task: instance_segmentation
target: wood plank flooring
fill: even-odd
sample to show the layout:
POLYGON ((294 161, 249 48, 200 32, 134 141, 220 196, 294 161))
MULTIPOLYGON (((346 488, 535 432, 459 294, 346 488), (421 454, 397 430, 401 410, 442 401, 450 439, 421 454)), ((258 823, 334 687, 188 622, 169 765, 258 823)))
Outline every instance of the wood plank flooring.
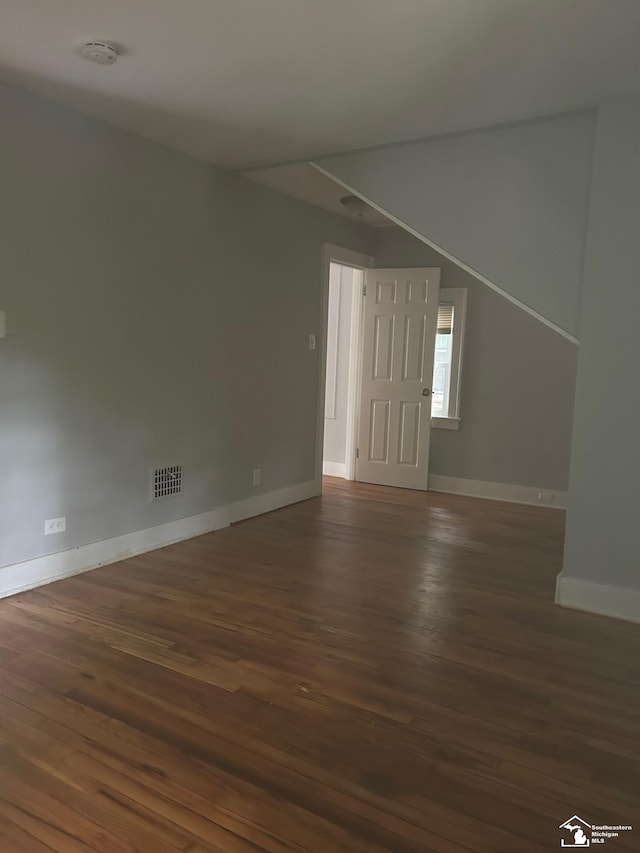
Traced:
POLYGON ((561 566, 564 517, 559 511, 443 495, 411 492, 327 480, 324 497, 0 602, 0 852, 197 853, 365 853, 488 853, 536 853, 560 848, 559 824, 576 813, 591 823, 636 824, 636 830, 608 842, 607 850, 640 850, 640 626, 556 608, 552 603, 555 577, 561 566))

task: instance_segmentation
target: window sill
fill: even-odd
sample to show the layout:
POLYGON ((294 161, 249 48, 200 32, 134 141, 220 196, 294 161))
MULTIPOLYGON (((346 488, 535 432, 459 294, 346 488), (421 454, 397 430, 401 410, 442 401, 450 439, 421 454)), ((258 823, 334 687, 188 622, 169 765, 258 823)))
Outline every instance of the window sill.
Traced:
POLYGON ((431 417, 431 426, 434 428, 458 430, 460 425, 460 418, 438 417, 431 417))

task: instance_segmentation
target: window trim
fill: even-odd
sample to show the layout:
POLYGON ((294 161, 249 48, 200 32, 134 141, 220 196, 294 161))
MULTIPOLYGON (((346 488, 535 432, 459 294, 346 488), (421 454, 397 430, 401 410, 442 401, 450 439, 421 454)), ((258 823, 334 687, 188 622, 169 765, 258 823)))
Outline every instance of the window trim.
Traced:
POLYGON ((454 320, 452 350, 452 364, 449 397, 449 410, 446 416, 432 416, 431 421, 432 427, 448 429, 459 429, 460 421, 460 401, 461 383, 467 304, 468 288, 445 288, 440 290, 439 303, 454 304, 454 320))
POLYGON ((443 429, 458 430, 460 426, 460 418, 454 417, 432 416, 431 421, 431 426, 437 428, 443 429))

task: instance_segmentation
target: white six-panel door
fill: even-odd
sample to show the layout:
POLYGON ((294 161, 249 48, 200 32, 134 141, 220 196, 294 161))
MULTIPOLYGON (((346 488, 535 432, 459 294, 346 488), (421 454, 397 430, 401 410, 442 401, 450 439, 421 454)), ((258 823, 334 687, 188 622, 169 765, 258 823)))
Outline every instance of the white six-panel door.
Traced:
POLYGON ((431 392, 440 280, 440 270, 436 268, 410 269, 368 269, 365 274, 366 287, 363 332, 363 351, 357 469, 357 481, 415 489, 427 489, 431 409, 431 392))

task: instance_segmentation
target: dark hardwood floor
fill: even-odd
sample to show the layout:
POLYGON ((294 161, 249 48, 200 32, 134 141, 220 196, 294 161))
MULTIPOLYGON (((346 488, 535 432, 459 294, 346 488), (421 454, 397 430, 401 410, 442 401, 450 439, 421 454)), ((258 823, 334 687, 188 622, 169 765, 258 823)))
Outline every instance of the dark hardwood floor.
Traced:
POLYGON ((401 491, 329 480, 323 497, 0 602, 0 851, 246 853, 250 851, 438 853, 536 853, 560 848, 559 824, 576 813, 591 823, 636 824, 636 830, 608 842, 607 850, 640 850, 640 626, 556 608, 552 603, 556 575, 561 566, 563 512, 445 495, 401 491))

